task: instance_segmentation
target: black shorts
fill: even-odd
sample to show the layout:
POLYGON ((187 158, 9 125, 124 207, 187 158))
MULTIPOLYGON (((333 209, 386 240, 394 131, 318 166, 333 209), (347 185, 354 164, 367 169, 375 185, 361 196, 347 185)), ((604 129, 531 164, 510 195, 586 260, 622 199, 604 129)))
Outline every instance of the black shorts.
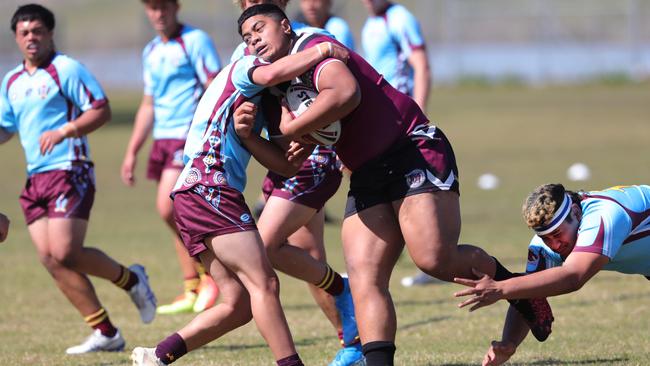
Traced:
POLYGON ((417 128, 406 137, 378 157, 366 163, 360 168, 354 171, 350 178, 350 188, 348 195, 345 212, 345 217, 350 216, 376 205, 395 201, 411 195, 432 192, 447 190, 459 193, 458 170, 454 153, 451 145, 442 131, 434 126, 423 125, 417 128))

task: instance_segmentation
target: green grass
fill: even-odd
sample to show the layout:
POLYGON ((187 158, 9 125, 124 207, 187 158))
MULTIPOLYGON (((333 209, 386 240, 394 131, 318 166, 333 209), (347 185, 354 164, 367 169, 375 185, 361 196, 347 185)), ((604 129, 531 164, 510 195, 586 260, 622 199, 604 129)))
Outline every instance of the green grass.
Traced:
MULTIPOLYGON (((650 134, 650 93, 647 85, 622 85, 540 89, 498 88, 435 89, 428 114, 446 133, 454 145, 461 174, 463 223, 462 242, 480 245, 515 270, 522 270, 525 261, 526 247, 531 235, 520 220, 520 205, 527 193, 540 183, 565 182, 569 188, 599 189, 612 185, 650 183, 648 138, 650 134), (592 179, 581 184, 566 182, 565 173, 570 164, 580 161, 591 167, 592 179), (475 183, 479 175, 490 171, 501 179, 501 186, 495 191, 480 191, 475 183)), ((82 340, 90 332, 74 309, 68 304, 39 263, 16 199, 24 182, 24 162, 17 138, 0 148, 2 155, 0 186, 0 209, 13 219, 9 240, 0 246, 0 352, 3 365, 128 365, 128 353, 97 354, 72 357, 63 355, 64 348, 82 340)), ((556 320, 552 336, 544 345, 528 338, 513 359, 515 365, 645 365, 650 363, 650 345, 646 340, 650 322, 650 283, 642 277, 601 273, 577 293, 552 299, 556 320)), ((118 173, 131 125, 116 122, 91 135, 92 152, 97 166, 98 190, 86 243, 101 248, 122 263, 140 262, 146 265, 160 302, 167 302, 180 291, 180 274, 169 235, 154 211, 154 184, 143 179, 147 147, 140 155, 138 185, 131 190, 121 184, 118 173)), ((501 304, 470 314, 454 307, 458 301, 451 296, 460 286, 448 284, 406 289, 399 286, 399 279, 415 270, 405 254, 394 269, 392 292, 398 310, 397 365, 435 365, 458 366, 479 364, 490 340, 499 337, 506 305, 501 304)), ((310 297, 304 285, 282 275, 282 299, 299 352, 308 365, 324 365, 336 351, 337 342, 330 326, 310 297)), ((192 315, 157 318, 150 326, 143 326, 127 296, 108 282, 95 280, 96 288, 106 308, 127 339, 127 350, 138 344, 152 346, 190 320, 192 315)), ((179 360, 178 365, 273 365, 273 358, 252 323, 179 360)), ((328 257, 336 269, 343 270, 338 223, 327 226, 328 257)), ((139 101, 138 96, 113 96, 115 115, 124 123, 130 119, 139 101)), ((246 195, 250 203, 256 198, 263 171, 253 163, 246 195)), ((340 218, 346 190, 342 189, 328 205, 329 212, 340 218)))

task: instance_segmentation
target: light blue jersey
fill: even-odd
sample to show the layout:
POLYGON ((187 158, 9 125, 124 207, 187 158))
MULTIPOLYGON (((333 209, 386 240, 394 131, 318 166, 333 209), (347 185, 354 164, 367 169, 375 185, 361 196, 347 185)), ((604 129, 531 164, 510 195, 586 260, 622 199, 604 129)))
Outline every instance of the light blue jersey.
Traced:
MULTIPOLYGON (((572 252, 588 252, 601 254, 610 258, 610 262, 604 266, 604 270, 615 271, 628 274, 639 274, 650 277, 650 185, 612 187, 603 191, 595 191, 584 194, 581 202, 582 212, 582 218, 579 226, 577 242, 572 252)), ((563 258, 543 243, 540 237, 535 236, 529 246, 527 273, 536 272, 544 269, 563 265, 563 258)))
MULTIPOLYGON (((315 33, 325 35, 331 37, 333 36, 326 30, 319 28, 311 27, 303 23, 299 22, 291 21, 292 30, 299 35, 305 33, 315 33)), ((242 42, 236 48, 231 56, 230 62, 233 62, 248 54, 246 43, 242 42)))
MULTIPOLYGON (((207 89, 200 101, 190 127, 184 150, 184 160, 185 166, 174 188, 173 193, 190 189, 196 185, 211 187, 227 185, 243 193, 246 182, 246 170, 251 154, 242 144, 234 129, 232 117, 235 111, 244 101, 249 100, 257 104, 260 98, 258 94, 265 88, 255 84, 251 79, 253 70, 264 63, 254 56, 245 56, 228 65, 220 72, 207 89)), ((259 117, 254 127, 254 133, 260 134, 263 121, 259 117)))
POLYGON ((355 50, 354 38, 352 33, 346 21, 339 17, 332 16, 328 20, 325 25, 325 30, 329 33, 338 41, 351 50, 355 50))
POLYGON ((178 35, 165 42, 159 36, 155 38, 144 48, 143 59, 144 94, 153 97, 154 107, 154 122, 153 135, 154 139, 184 139, 187 135, 188 129, 199 100, 204 90, 204 86, 209 79, 214 78, 219 71, 221 66, 218 55, 214 46, 208 35, 204 32, 186 25, 182 25, 178 35))
POLYGON ((53 148, 52 152, 46 155, 40 154, 39 139, 44 132, 58 129, 66 123, 75 119, 82 113, 92 108, 99 108, 108 102, 99 84, 86 68, 74 59, 56 52, 51 60, 30 75, 22 64, 16 67, 5 76, 1 85, 0 120, 0 127, 11 133, 19 133, 21 143, 25 151, 28 175, 53 170, 69 170, 74 162, 91 162, 88 142, 85 136, 78 138, 67 138, 53 148))
POLYGON ((397 4, 390 4, 383 14, 369 17, 364 24, 362 31, 362 46, 366 60, 395 88, 408 95, 413 95, 413 70, 407 61, 413 50, 425 48, 425 44, 418 21, 404 6, 397 4))

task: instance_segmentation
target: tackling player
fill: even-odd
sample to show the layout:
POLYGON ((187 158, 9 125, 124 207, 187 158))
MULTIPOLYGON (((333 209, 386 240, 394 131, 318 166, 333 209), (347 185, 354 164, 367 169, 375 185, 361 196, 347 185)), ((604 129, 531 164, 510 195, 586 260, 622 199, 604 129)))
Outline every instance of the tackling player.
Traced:
MULTIPOLYGON (((287 57, 269 66, 254 56, 247 56, 226 66, 209 87, 199 103, 190 128, 184 151, 185 166, 172 192, 175 219, 185 245, 191 256, 198 256, 218 285, 222 294, 222 302, 198 315, 187 325, 158 344, 156 348, 135 347, 131 356, 135 365, 162 365, 172 363, 185 354, 253 320, 269 346, 279 366, 300 366, 302 362, 296 351, 279 299, 278 280, 268 260, 254 222, 242 194, 246 181, 246 168, 251 154, 242 144, 236 133, 232 117, 236 108, 248 98, 257 104, 264 88, 289 80, 305 71, 326 57, 337 56, 344 59, 348 54, 344 49, 325 44, 300 54, 287 57)), ((283 151, 268 141, 268 157, 273 156, 280 172, 293 173, 307 156, 293 163, 287 162, 283 151)), ((259 133, 262 127, 261 120, 254 128, 259 133)))
MULTIPOLYGON (((489 305, 501 299, 507 299, 556 296, 576 291, 601 270, 614 271, 627 274, 639 274, 650 278, 650 185, 612 187, 602 191, 580 192, 568 191, 562 184, 546 184, 535 189, 526 199, 522 211, 527 225, 535 232, 528 249, 527 275, 497 282, 487 275, 478 280, 456 279, 454 281, 472 288, 457 292, 456 296, 473 296, 459 305, 462 307, 472 305, 471 311, 489 305)), ((515 352, 528 333, 529 329, 518 313, 510 308, 507 313, 501 341, 493 341, 482 362, 483 366, 503 365, 515 352)))

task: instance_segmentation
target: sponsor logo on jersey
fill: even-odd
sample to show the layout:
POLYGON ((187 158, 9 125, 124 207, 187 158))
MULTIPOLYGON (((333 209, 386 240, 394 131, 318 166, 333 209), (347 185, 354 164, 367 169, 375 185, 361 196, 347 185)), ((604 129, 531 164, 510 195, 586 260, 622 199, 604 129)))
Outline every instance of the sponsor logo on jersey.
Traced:
POLYGON ((45 99, 49 93, 50 89, 50 87, 45 84, 43 84, 38 90, 38 94, 41 99, 45 99))
POLYGON ((405 175, 406 182, 409 187, 412 188, 417 188, 421 186, 426 180, 426 176, 423 170, 419 169, 417 169, 412 171, 405 175))

